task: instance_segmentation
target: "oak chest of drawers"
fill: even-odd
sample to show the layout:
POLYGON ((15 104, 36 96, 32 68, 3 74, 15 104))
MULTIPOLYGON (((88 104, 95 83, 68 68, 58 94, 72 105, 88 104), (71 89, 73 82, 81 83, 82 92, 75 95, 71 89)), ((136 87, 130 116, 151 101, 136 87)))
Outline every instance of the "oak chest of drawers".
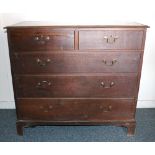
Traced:
POLYGON ((114 125, 127 127, 128 131, 128 135, 133 135, 135 128, 135 116, 137 99, 141 73, 142 64, 146 30, 148 26, 140 24, 107 25, 93 26, 55 26, 38 23, 32 23, 26 22, 15 25, 6 27, 7 29, 9 47, 12 73, 17 115, 17 131, 19 135, 23 135, 23 127, 39 125, 104 125, 114 125))

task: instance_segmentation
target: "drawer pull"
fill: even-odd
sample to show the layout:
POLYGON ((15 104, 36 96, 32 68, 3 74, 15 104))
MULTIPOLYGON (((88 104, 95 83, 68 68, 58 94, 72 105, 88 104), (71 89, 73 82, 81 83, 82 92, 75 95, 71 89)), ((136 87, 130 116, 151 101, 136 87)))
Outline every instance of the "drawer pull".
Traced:
POLYGON ((112 106, 110 104, 108 107, 100 106, 100 109, 103 109, 103 112, 110 112, 112 108, 112 106))
POLYGON ((114 86, 115 84, 113 81, 111 82, 110 83, 107 87, 106 85, 102 80, 101 85, 102 87, 106 89, 108 89, 114 86))
POLYGON ((109 36, 104 36, 104 38, 106 41, 106 42, 110 44, 115 43, 118 38, 118 36, 109 35, 111 36, 107 37, 109 36))
POLYGON ((47 105, 49 106, 40 106, 39 108, 45 113, 51 112, 50 111, 51 109, 52 111, 53 107, 52 105, 47 105))
POLYGON ((106 60, 102 60, 103 63, 107 66, 114 66, 112 65, 116 64, 117 60, 115 59, 111 60, 113 61, 107 62, 106 60))
POLYGON ((51 82, 47 81, 40 81, 42 82, 38 82, 36 86, 38 88, 45 88, 51 86, 51 82))
POLYGON ((47 63, 48 65, 51 61, 51 59, 47 58, 45 61, 38 58, 37 57, 36 61, 39 66, 47 66, 47 63))
POLYGON ((50 40, 50 36, 38 35, 40 36, 34 36, 34 39, 37 43, 41 44, 45 44, 46 42, 50 40))
POLYGON ((84 118, 88 118, 88 115, 86 114, 84 114, 84 118))

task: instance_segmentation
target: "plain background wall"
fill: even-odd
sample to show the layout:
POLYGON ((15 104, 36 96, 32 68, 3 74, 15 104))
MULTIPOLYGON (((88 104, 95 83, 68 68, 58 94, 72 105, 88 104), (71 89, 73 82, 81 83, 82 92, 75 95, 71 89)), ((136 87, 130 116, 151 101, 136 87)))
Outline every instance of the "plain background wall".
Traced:
POLYGON ((145 107, 152 108, 150 107, 155 107, 155 73, 154 69, 155 65, 155 21, 154 23, 155 15, 155 11, 154 7, 153 0, 104 0, 69 0, 31 1, 9 1, 5 0, 0 7, 1 12, 0 15, 0 108, 14 108, 14 101, 10 69, 7 41, 6 33, 4 33, 3 27, 19 22, 24 21, 41 21, 39 20, 51 21, 55 24, 97 24, 112 23, 116 21, 126 22, 130 22, 134 21, 149 25, 152 28, 148 29, 146 40, 144 59, 141 81, 140 85, 140 89, 138 101, 138 107, 142 108, 145 107), (9 13, 14 12, 16 13, 9 13))

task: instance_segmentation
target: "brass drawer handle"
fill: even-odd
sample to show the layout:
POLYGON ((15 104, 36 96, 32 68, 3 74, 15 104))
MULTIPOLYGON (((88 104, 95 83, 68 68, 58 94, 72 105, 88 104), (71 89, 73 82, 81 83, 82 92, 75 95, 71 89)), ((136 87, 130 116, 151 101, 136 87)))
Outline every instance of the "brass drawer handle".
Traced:
POLYGON ((47 105, 49 106, 40 106, 39 109, 43 111, 45 113, 51 112, 49 111, 53 109, 53 106, 51 105, 47 105))
POLYGON ((118 36, 109 35, 111 36, 107 37, 109 36, 104 36, 104 38, 106 41, 106 42, 110 44, 115 43, 118 38, 118 36))
POLYGON ((51 61, 51 59, 47 58, 46 60, 42 60, 38 58, 37 57, 36 61, 39 66, 47 66, 47 63, 48 65, 51 61))
POLYGON ((106 60, 102 60, 103 63, 107 66, 112 66, 117 63, 117 60, 115 59, 111 60, 113 61, 107 62, 106 60))
POLYGON ((100 108, 102 110, 104 111, 102 112, 110 112, 112 110, 112 106, 110 105, 107 107, 105 107, 101 105, 100 108))
POLYGON ((38 43, 40 44, 44 44, 51 39, 50 36, 40 35, 36 35, 38 36, 34 36, 34 40, 38 43))
POLYGON ((50 86, 51 86, 51 82, 43 80, 43 81, 37 83, 36 87, 39 88, 46 88, 50 86))
POLYGON ((110 83, 107 87, 106 85, 102 80, 101 85, 102 87, 106 89, 108 89, 114 86, 115 84, 113 81, 111 82, 110 83))
POLYGON ((88 115, 86 114, 83 115, 84 118, 88 118, 88 115))

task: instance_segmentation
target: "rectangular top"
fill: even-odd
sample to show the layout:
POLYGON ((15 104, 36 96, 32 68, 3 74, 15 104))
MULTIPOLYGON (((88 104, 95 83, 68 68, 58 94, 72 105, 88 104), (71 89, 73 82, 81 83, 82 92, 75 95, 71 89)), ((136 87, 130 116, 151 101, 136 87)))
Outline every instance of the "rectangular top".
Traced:
POLYGON ((126 27, 133 28, 140 27, 149 28, 149 26, 142 24, 134 22, 128 23, 117 22, 111 23, 102 24, 102 23, 98 25, 90 24, 75 25, 61 24, 57 24, 50 22, 33 21, 32 21, 23 21, 25 22, 21 22, 10 26, 6 26, 5 28, 18 28, 23 27, 21 28, 36 27, 58 27, 63 28, 67 27, 74 28, 90 28, 88 27, 93 28, 91 27, 96 28, 119 28, 126 27))

